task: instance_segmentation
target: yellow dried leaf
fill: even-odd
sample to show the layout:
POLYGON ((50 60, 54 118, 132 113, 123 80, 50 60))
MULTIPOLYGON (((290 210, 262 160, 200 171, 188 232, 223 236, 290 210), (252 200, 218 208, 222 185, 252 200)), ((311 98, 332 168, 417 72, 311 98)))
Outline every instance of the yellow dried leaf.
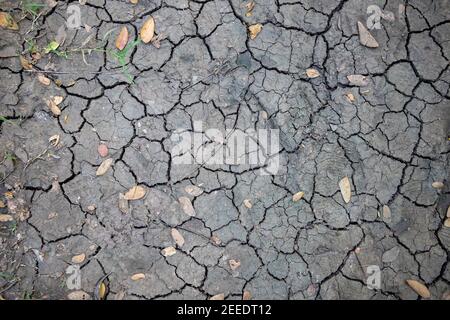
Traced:
POLYGON ((407 284, 419 295, 423 298, 430 298, 431 296, 430 292, 427 287, 423 284, 415 280, 406 280, 407 284))
POLYGON ((177 229, 173 228, 171 230, 171 235, 173 239, 179 247, 182 247, 184 245, 185 241, 183 236, 182 235, 177 229))
POLYGON ((101 176, 105 174, 111 166, 113 162, 113 160, 112 158, 108 158, 101 163, 96 172, 96 176, 101 176))
POLYGON ((253 208, 252 207, 252 204, 250 200, 251 199, 245 199, 243 202, 245 207, 249 209, 253 208))
POLYGON ((150 16, 145 22, 142 27, 140 31, 140 35, 141 39, 144 43, 148 43, 153 39, 155 30, 155 22, 152 16, 150 16))
POLYGON ((131 280, 136 281, 140 280, 145 279, 145 274, 141 273, 136 273, 138 274, 135 274, 131 276, 131 280))
POLYGON ((250 39, 254 40, 261 31, 263 26, 262 25, 262 24, 257 23, 259 24, 250 25, 248 28, 250 39))
POLYGON ((98 289, 98 295, 99 299, 104 299, 106 295, 106 289, 107 289, 105 284, 103 283, 105 282, 101 282, 98 289))
POLYGON ((316 69, 310 68, 306 70, 306 74, 308 78, 316 78, 320 76, 320 74, 316 69))
POLYGON ((6 222, 13 221, 13 217, 10 215, 4 214, 0 214, 0 222, 6 222))
POLYGON ((0 12, 0 27, 7 29, 14 30, 19 30, 19 27, 13 18, 9 13, 4 12, 0 12))
POLYGON ((339 185, 340 189, 344 202, 349 203, 351 198, 351 188, 350 181, 348 177, 344 177, 341 181, 340 179, 339 185))
POLYGON ((302 199, 304 195, 304 192, 300 191, 301 192, 296 192, 298 193, 294 194, 292 199, 295 203, 296 202, 302 199))
POLYGON ((33 68, 32 64, 24 57, 21 54, 19 58, 20 60, 21 66, 26 70, 32 70, 33 68))
POLYGON ((72 257, 72 260, 71 258, 72 263, 76 264, 80 264, 80 263, 84 262, 84 261, 86 257, 86 256, 83 252, 82 254, 76 255, 72 257))
POLYGON ((49 86, 51 82, 51 80, 45 76, 41 74, 37 74, 39 75, 37 77, 39 82, 47 86, 49 86))
POLYGON ((146 193, 146 191, 144 187, 140 186, 135 186, 133 187, 125 193, 124 198, 126 200, 138 200, 144 197, 146 193))
POLYGON ((138 0, 130 0, 130 3, 135 4, 139 3, 138 2, 138 0))
POLYGON ((162 250, 162 252, 163 256, 168 257, 174 255, 176 253, 176 249, 174 247, 170 246, 171 247, 167 247, 162 250))
POLYGON ((115 44, 117 49, 119 50, 123 50, 126 46, 128 42, 128 38, 129 36, 128 31, 126 26, 123 26, 116 40, 115 44))

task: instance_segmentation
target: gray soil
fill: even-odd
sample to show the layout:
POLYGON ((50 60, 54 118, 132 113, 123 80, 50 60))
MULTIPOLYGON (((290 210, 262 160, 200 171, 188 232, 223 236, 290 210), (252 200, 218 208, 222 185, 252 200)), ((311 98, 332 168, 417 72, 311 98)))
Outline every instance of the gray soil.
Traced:
MULTIPOLYGON (((30 15, 19 22, 20 31, 0 29, 0 98, 1 102, 0 163, 2 214, 12 215, 14 221, 0 222, 0 295, 6 299, 68 299, 67 271, 75 255, 86 254, 80 265, 81 289, 92 298, 98 281, 107 274, 107 299, 207 299, 222 293, 226 299, 242 299, 245 290, 255 299, 419 299, 418 294, 407 285, 406 280, 417 280, 429 289, 432 300, 450 297, 450 229, 445 222, 449 205, 450 35, 450 6, 447 1, 265 0, 256 0, 252 14, 247 16, 246 0, 140 0, 136 6, 127 1, 88 0, 84 5, 76 1, 59 1, 56 7, 44 11, 34 24, 30 15), (192 130, 193 122, 201 120, 206 128, 280 129, 280 172, 276 175, 260 175, 256 167, 229 165, 176 165, 171 160, 172 134, 177 129, 192 130), (78 5, 81 10, 82 28, 66 30, 66 39, 60 50, 79 48, 91 34, 87 47, 94 47, 114 28, 101 49, 111 51, 121 26, 126 26, 134 40, 147 17, 154 16, 157 35, 163 35, 159 46, 140 43, 126 57, 127 69, 133 80, 131 85, 114 56, 100 51, 70 53, 67 58, 52 53, 43 55, 34 65, 34 70, 58 71, 45 74, 52 82, 48 87, 37 80, 37 73, 22 69, 18 53, 31 61, 26 39, 35 38, 37 47, 45 48, 66 22, 68 4, 78 5), (381 29, 369 30, 379 44, 377 49, 361 45, 356 22, 367 20, 366 9, 371 3, 394 13, 395 19, 381 19, 381 29), (143 199, 129 201, 126 214, 119 209, 119 196, 137 184, 147 190, 143 199), (104 175, 96 177, 96 170, 103 160, 96 149, 102 143, 108 146, 113 165, 104 175), (372 291, 366 284, 369 266, 378 266, 381 271, 381 287, 372 291), (59 117, 51 113, 43 98, 64 96, 59 117), (351 181, 351 202, 344 202, 338 182, 345 177, 351 181), (194 217, 186 214, 178 198, 188 197, 195 211, 194 217), (248 36, 248 25, 262 23, 263 29, 253 40, 248 36), (347 75, 365 75, 367 83, 362 87, 349 82, 347 75), (177 228, 186 242, 177 246, 170 232, 177 228), (175 255, 164 256, 162 249, 172 246, 177 249, 175 255), (317 70, 321 76, 310 78, 306 75, 308 67, 317 70), (302 190, 305 197, 295 203, 291 197, 302 190), (199 186, 203 192, 186 192, 187 186, 199 186), (48 139, 59 134, 59 143, 54 147, 48 139), (145 278, 132 281, 132 275, 143 273, 145 278), (406 15, 398 15, 403 2, 406 15)), ((18 20, 23 14, 16 1, 1 1, 2 9, 18 20)))

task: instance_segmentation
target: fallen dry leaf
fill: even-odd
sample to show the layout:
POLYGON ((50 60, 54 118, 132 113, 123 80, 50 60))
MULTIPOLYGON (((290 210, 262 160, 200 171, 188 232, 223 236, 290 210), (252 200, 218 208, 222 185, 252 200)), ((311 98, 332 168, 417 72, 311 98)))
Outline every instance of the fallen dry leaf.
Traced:
POLYGON ((31 70, 33 69, 33 65, 24 57, 21 54, 19 58, 20 60, 21 66, 26 70, 31 70))
POLYGON ((102 280, 98 287, 97 294, 98 299, 103 300, 105 298, 106 294, 107 288, 104 282, 102 280))
POLYGON ((379 44, 378 43, 372 35, 367 29, 362 22, 358 21, 358 28, 360 43, 365 46, 371 48, 375 48, 379 47, 379 44))
POLYGON ((243 300, 251 300, 252 296, 250 292, 248 291, 244 291, 243 296, 243 300))
POLYGON ((13 217, 11 215, 5 214, 0 214, 0 222, 6 222, 13 221, 13 217))
POLYGON ((360 75, 347 75, 347 79, 351 85, 359 86, 360 87, 366 86, 368 85, 368 81, 366 76, 360 75))
POLYGON ((136 281, 141 280, 145 278, 145 274, 141 273, 136 273, 138 274, 135 274, 131 276, 131 280, 136 281))
POLYGON ((450 228, 450 218, 447 218, 444 222, 444 226, 448 228, 450 228))
POLYGON ((223 293, 219 294, 218 294, 211 297, 210 300, 224 300, 225 297, 223 293))
POLYGON ((86 256, 83 252, 82 254, 76 255, 72 257, 72 260, 71 258, 72 263, 76 264, 80 264, 80 263, 84 262, 84 261, 86 257, 86 256))
POLYGON ((187 185, 184 190, 190 195, 197 197, 203 193, 203 190, 197 186, 193 185, 187 185))
POLYGON ((98 152, 101 157, 105 157, 107 156, 109 151, 107 146, 104 144, 100 144, 98 147, 98 152))
POLYGON ((245 207, 249 209, 251 209, 253 205, 252 204, 250 199, 245 199, 243 202, 245 207))
POLYGON ((344 177, 343 179, 339 181, 339 185, 343 200, 345 201, 343 202, 349 203, 351 198, 351 188, 350 181, 348 177, 344 177))
POLYGON ((306 70, 306 74, 308 78, 316 78, 320 76, 320 74, 316 69, 310 68, 306 70))
POLYGON ((173 239, 179 247, 182 247, 185 242, 184 238, 178 230, 174 228, 172 228, 171 231, 171 235, 173 239))
POLYGON ((443 189, 444 187, 444 183, 440 181, 437 181, 432 183, 432 187, 436 189, 443 189))
POLYGON ((123 214, 127 214, 129 211, 128 200, 126 200, 124 194, 120 193, 119 196, 119 201, 118 205, 119 209, 123 214))
POLYGON ((133 187, 125 193, 124 198, 126 200, 138 200, 144 197, 146 193, 146 191, 144 187, 140 186, 135 186, 133 187))
POLYGON ((117 49, 119 50, 123 50, 126 46, 128 42, 129 35, 128 30, 126 26, 123 26, 116 40, 115 44, 117 49))
POLYGON ((60 135, 56 135, 58 134, 51 136, 48 141, 55 147, 59 144, 60 140, 60 135))
POLYGON ((152 16, 150 16, 145 22, 142 27, 140 31, 140 35, 141 39, 144 43, 148 43, 153 39, 155 30, 155 22, 152 16))
POLYGON ((383 205, 382 212, 384 220, 385 219, 390 219, 391 217, 391 212, 390 208, 386 205, 383 205))
POLYGON ((50 97, 54 102, 58 107, 61 104, 64 99, 64 97, 60 96, 52 96, 50 97))
POLYGON ((174 247, 170 246, 171 247, 167 247, 162 250, 162 252, 163 256, 168 257, 174 255, 176 253, 176 249, 174 247))
POLYGON ((345 96, 347 100, 351 103, 355 101, 355 98, 353 94, 351 93, 346 93, 345 96))
POLYGON ((68 294, 68 296, 67 296, 69 300, 90 300, 91 298, 89 294, 83 291, 79 290, 75 291, 74 291, 68 294))
POLYGON ((406 280, 407 284, 419 295, 423 298, 430 298, 431 296, 430 292, 427 287, 423 284, 415 280, 406 280))
POLYGON ((195 216, 195 211, 189 198, 182 196, 184 197, 180 197, 178 200, 182 208, 183 212, 189 216, 195 216))
POLYGON ((112 158, 108 158, 101 163, 96 172, 96 176, 101 176, 105 174, 109 169, 111 166, 113 162, 113 160, 112 158))
POLYGON ((254 40, 261 31, 263 26, 262 25, 262 24, 257 23, 259 24, 250 25, 248 28, 250 39, 254 40))
POLYGON ((51 80, 45 76, 41 74, 37 74, 39 75, 37 77, 39 82, 47 86, 49 86, 51 82, 51 80))
POLYGON ((239 260, 236 260, 232 259, 230 260, 229 261, 229 265, 230 267, 233 271, 240 267, 241 264, 239 260))
POLYGON ((46 99, 45 101, 48 107, 53 114, 53 115, 58 116, 61 114, 61 110, 60 109, 54 101, 53 99, 46 99))
POLYGON ((0 27, 11 30, 19 30, 19 27, 13 18, 9 13, 4 12, 0 12, 0 27))
POLYGON ((220 237, 219 239, 217 236, 213 235, 210 239, 212 243, 214 243, 216 245, 220 245, 221 243, 220 237))
POLYGON ((304 195, 304 192, 300 191, 300 192, 295 193, 292 198, 293 201, 296 202, 302 199, 304 195))

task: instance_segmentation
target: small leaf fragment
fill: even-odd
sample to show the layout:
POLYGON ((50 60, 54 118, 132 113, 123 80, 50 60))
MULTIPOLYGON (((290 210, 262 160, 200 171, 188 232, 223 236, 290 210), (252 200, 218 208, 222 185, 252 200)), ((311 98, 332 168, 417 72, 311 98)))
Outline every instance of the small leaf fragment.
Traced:
POLYGON ((261 31, 263 26, 261 25, 263 24, 257 23, 259 24, 250 25, 248 28, 250 39, 254 40, 261 31))
POLYGON ((360 75, 347 75, 347 79, 351 85, 362 87, 363 87, 368 85, 368 81, 366 76, 360 75))
POLYGON ((134 186, 125 193, 124 198, 126 200, 138 200, 144 197, 146 193, 146 191, 144 187, 140 186, 134 186))
POLYGON ((11 30, 19 30, 19 27, 13 18, 9 13, 4 12, 0 12, 0 27, 11 30))
POLYGON ((148 43, 153 39, 155 30, 155 22, 153 17, 151 15, 144 23, 140 31, 140 37, 141 39, 144 43, 148 43))
POLYGON ((450 218, 447 218, 444 222, 444 226, 448 228, 450 228, 450 218))
POLYGON ((101 176, 105 174, 111 166, 113 162, 113 160, 112 158, 108 158, 101 163, 96 172, 96 176, 101 176))
POLYGON ((346 93, 345 96, 347 100, 351 103, 355 101, 355 98, 353 94, 351 93, 346 93))
POLYGON ((196 197, 202 194, 203 192, 203 191, 200 187, 193 185, 189 185, 184 188, 185 192, 188 193, 188 194, 196 197))
POLYGON ((219 294, 218 294, 211 297, 210 300, 224 300, 225 297, 223 293, 219 294))
POLYGON ((339 185, 342 196, 343 199, 345 203, 349 203, 351 198, 351 188, 350 181, 348 177, 344 177, 344 178, 340 180, 339 185))
POLYGON ((308 78, 316 78, 320 76, 320 74, 316 69, 310 68, 306 70, 306 74, 308 78))
POLYGON ((164 248, 162 251, 163 256, 168 257, 174 255, 176 253, 176 249, 174 247, 171 246, 164 248))
POLYGON ((245 199, 243 202, 244 206, 249 209, 251 209, 253 205, 252 204, 250 199, 245 199))
POLYGON ((76 290, 78 291, 74 291, 68 294, 68 296, 67 296, 69 300, 90 300, 91 298, 89 294, 81 290, 76 290))
POLYGON ((38 74, 38 76, 37 77, 39 82, 47 86, 49 86, 51 82, 51 80, 42 74, 38 74))
POLYGON ((11 215, 5 214, 0 214, 0 222, 6 222, 13 221, 13 217, 11 215))
POLYGON ((80 264, 80 263, 84 262, 84 261, 86 257, 87 256, 83 253, 81 253, 81 254, 73 256, 71 260, 72 262, 72 263, 76 264, 80 264))
POLYGON ((51 98, 58 107, 59 105, 60 104, 61 104, 64 99, 64 97, 60 96, 52 96, 51 98))
POLYGON ((56 147, 59 144, 60 140, 60 135, 56 135, 58 134, 51 136, 48 141, 52 144, 52 146, 56 147))
POLYGON ((378 43, 372 35, 367 29, 362 22, 358 21, 357 26, 358 24, 358 28, 360 43, 364 46, 365 46, 369 48, 375 48, 380 47, 378 43))
POLYGON ((129 35, 128 30, 126 26, 123 26, 117 38, 116 39, 115 45, 118 50, 123 50, 126 46, 128 42, 128 39, 129 35))
POLYGON ((33 65, 24 57, 21 54, 19 58, 20 59, 21 67, 22 65, 23 69, 27 70, 31 70, 33 69, 33 65))
POLYGON ((229 259, 229 264, 230 268, 234 271, 235 270, 239 267, 240 267, 241 264, 239 260, 237 260, 231 259, 230 261, 229 259))
POLYGON ((124 194, 120 193, 119 195, 119 199, 118 206, 120 211, 124 214, 128 214, 129 211, 128 200, 126 200, 124 194))
POLYGON ((436 181, 432 183, 432 187, 436 189, 443 189, 444 187, 444 183, 440 181, 436 181))
POLYGON ((221 243, 221 242, 220 238, 214 235, 210 238, 210 240, 211 242, 216 245, 220 245, 221 243))
POLYGON ((104 282, 103 281, 99 284, 97 292, 98 299, 103 300, 105 298, 106 294, 107 288, 104 282))
POLYGON ((423 298, 430 298, 431 296, 430 292, 427 287, 423 284, 415 280, 406 280, 407 284, 419 295, 423 298))
POLYGON ((45 101, 48 107, 53 114, 53 115, 58 116, 61 114, 61 110, 60 109, 54 101, 53 99, 46 99, 45 101))
POLYGON ((141 273, 136 273, 138 274, 135 274, 131 276, 131 280, 136 281, 140 280, 145 279, 145 274, 141 273))
POLYGON ((173 228, 171 230, 171 235, 173 239, 179 247, 182 247, 184 245, 185 241, 183 236, 182 235, 177 229, 173 228))
POLYGON ((296 202, 302 199, 304 195, 304 192, 300 191, 300 192, 295 193, 292 198, 293 201, 296 202))
POLYGON ((243 296, 243 300, 251 300, 252 296, 250 292, 246 290, 245 292, 244 290, 243 296))
POLYGON ((195 209, 194 209, 190 199, 186 197, 183 196, 178 199, 184 213, 191 217, 195 216, 195 209))
POLYGON ((101 157, 105 157, 107 156, 109 151, 107 146, 104 144, 100 144, 98 147, 97 152, 98 150, 98 152, 101 157))

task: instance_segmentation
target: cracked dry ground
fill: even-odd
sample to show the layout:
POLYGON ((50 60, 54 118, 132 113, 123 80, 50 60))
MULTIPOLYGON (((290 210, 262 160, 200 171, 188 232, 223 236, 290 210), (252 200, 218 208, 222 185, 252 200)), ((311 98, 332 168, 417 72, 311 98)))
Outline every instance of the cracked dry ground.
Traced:
MULTIPOLYGON (((66 270, 75 255, 86 254, 81 264, 81 289, 92 297, 97 281, 108 274, 108 299, 206 299, 221 293, 227 299, 241 299, 247 290, 254 299, 414 299, 420 298, 404 281, 412 278, 428 286, 432 299, 442 299, 449 295, 450 270, 449 261, 450 229, 445 223, 449 200, 448 182, 449 148, 448 133, 450 86, 450 8, 445 1, 407 1, 403 18, 398 16, 399 1, 375 1, 381 8, 395 13, 395 21, 382 20, 382 29, 371 31, 380 47, 370 49, 360 44, 356 21, 366 22, 368 1, 257 0, 251 15, 246 15, 245 2, 237 0, 140 0, 136 6, 126 1, 88 0, 81 8, 82 24, 92 27, 68 30, 64 48, 78 47, 92 34, 91 42, 101 41, 107 32, 115 28, 104 49, 112 49, 120 27, 126 25, 133 39, 148 16, 154 16, 157 34, 165 35, 158 48, 150 44, 136 46, 127 58, 128 69, 135 81, 129 85, 116 60, 103 52, 93 52, 83 60, 79 53, 65 58, 52 54, 44 55, 33 68, 67 73, 46 75, 53 80, 49 87, 38 82, 36 73, 23 71, 17 54, 26 48, 24 32, 32 27, 30 18, 19 21, 20 31, 0 31, 1 115, 10 121, 2 121, 0 141, 3 213, 13 215, 14 221, 1 224, 1 284, 3 298, 67 299, 66 270), (174 165, 170 155, 174 142, 169 138, 176 129, 192 130, 194 120, 203 120, 203 128, 271 128, 280 130, 280 172, 275 176, 259 175, 256 167, 247 166, 174 165), (137 184, 146 187, 145 198, 131 201, 125 215, 119 208, 119 195, 137 184), (114 165, 101 177, 95 174, 103 159, 96 150, 101 142, 107 145, 114 165), (381 289, 369 290, 366 285, 367 269, 372 264, 381 268, 381 289), (63 95, 60 116, 53 116, 42 98, 63 95), (348 176, 353 194, 349 203, 343 202, 338 181, 348 176), (368 83, 363 87, 352 85, 346 77, 352 74, 365 75, 368 83), (188 197, 195 211, 193 218, 184 212, 179 197, 188 197), (259 22, 264 26, 255 39, 250 39, 246 27, 259 22), (179 247, 170 234, 175 227, 186 241, 179 247), (321 76, 308 79, 305 70, 315 68, 321 76), (176 246, 176 254, 164 256, 162 249, 176 246), (49 145, 50 136, 60 135, 58 146, 49 145), (291 197, 302 190, 305 197, 295 203, 291 197), (145 278, 134 281, 131 275, 143 273, 145 278), (435 181, 443 182, 443 188, 433 188, 435 181)), ((58 30, 65 22, 68 3, 60 0, 57 6, 45 12, 30 34, 41 48, 54 39, 58 30)), ((20 17, 16 1, 2 1, 2 9, 20 17)))

